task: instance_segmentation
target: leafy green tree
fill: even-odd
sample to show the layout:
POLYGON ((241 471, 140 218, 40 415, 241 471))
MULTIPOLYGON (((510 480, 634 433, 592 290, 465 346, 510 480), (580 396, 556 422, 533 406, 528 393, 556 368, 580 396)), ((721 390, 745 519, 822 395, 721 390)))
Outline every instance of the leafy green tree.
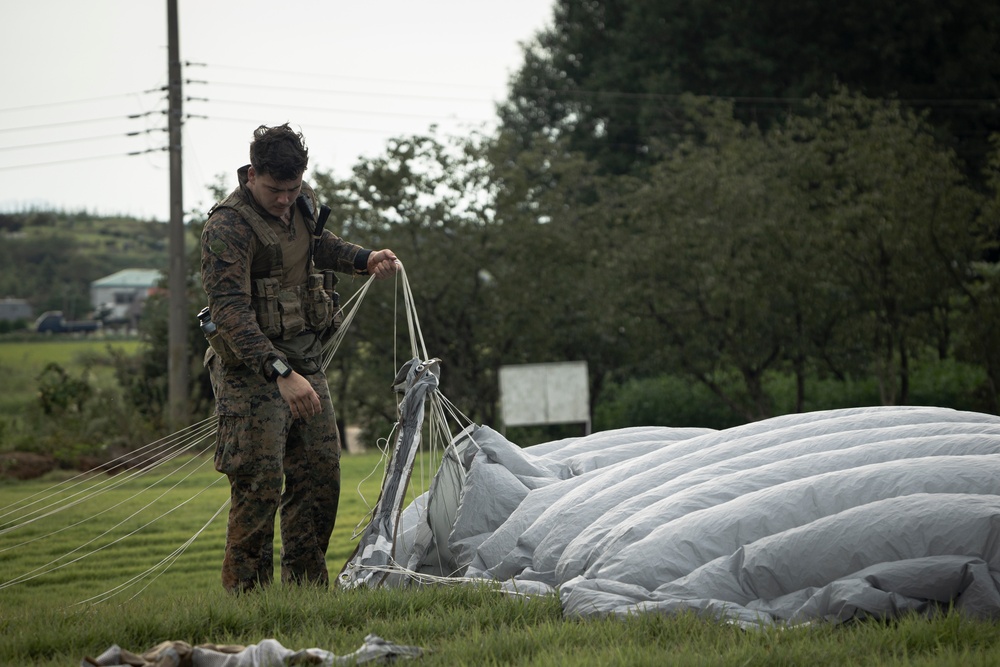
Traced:
MULTIPOLYGON (((985 402, 993 412, 1000 412, 1000 262, 982 260, 972 262, 964 276, 963 291, 956 299, 957 320, 955 333, 957 356, 985 369, 989 384, 985 389, 985 402)), ((1000 135, 994 135, 992 143, 992 151, 986 172, 989 194, 979 214, 979 222, 973 235, 986 250, 982 255, 996 257, 998 240, 992 232, 1000 215, 1000 135)))
POLYGON ((649 182, 637 185, 627 208, 632 241, 622 244, 633 257, 630 287, 622 290, 625 307, 645 324, 642 337, 654 366, 664 371, 675 368, 715 393, 730 409, 751 421, 773 415, 773 405, 764 385, 767 372, 779 370, 791 359, 803 366, 810 332, 801 330, 813 322, 812 309, 823 284, 804 279, 810 263, 817 261, 811 219, 803 215, 788 175, 794 164, 759 132, 734 120, 729 106, 691 99, 687 103, 700 110, 703 141, 688 140, 669 152, 650 173, 649 182))
POLYGON ((651 143, 684 131, 677 95, 688 93, 733 99, 737 116, 766 128, 813 95, 827 96, 839 82, 870 97, 898 97, 917 109, 931 109, 931 120, 975 168, 982 164, 986 135, 1000 128, 1000 111, 993 102, 1000 96, 1000 4, 967 0, 899 2, 850 0, 834 4, 812 0, 770 0, 752 3, 728 0, 705 3, 664 0, 557 0, 552 24, 525 49, 524 63, 512 82, 510 95, 500 110, 503 126, 527 144, 553 134, 569 136, 572 145, 613 173, 628 173, 649 163, 651 143))
POLYGON ((502 358, 505 364, 569 361, 588 361, 591 400, 595 401, 605 382, 643 363, 637 349, 625 343, 632 328, 616 307, 622 282, 632 268, 631 260, 618 251, 620 245, 630 243, 616 224, 621 183, 598 173, 597 164, 570 149, 567 139, 556 137, 520 152, 510 150, 509 143, 517 139, 503 133, 491 148, 497 194, 497 218, 503 226, 494 270, 498 284, 506 285, 504 321, 496 325, 511 330, 507 339, 513 343, 502 358))
MULTIPOLYGON (((493 419, 496 401, 496 359, 505 347, 491 324, 504 316, 497 306, 492 267, 495 249, 494 240, 502 233, 493 220, 491 189, 481 149, 473 142, 444 143, 433 134, 390 140, 384 155, 359 162, 350 178, 340 183, 322 173, 313 176, 319 196, 333 207, 331 220, 342 237, 370 248, 391 247, 401 259, 413 290, 422 338, 415 354, 442 358, 442 384, 447 395, 474 419, 493 419)), ((331 375, 331 384, 340 395, 338 408, 353 421, 374 424, 393 423, 396 415, 389 387, 398 367, 414 353, 406 333, 403 296, 399 285, 374 284, 334 362, 337 373, 331 375)), ((342 281, 340 290, 346 299, 354 289, 342 281)))
POLYGON ((727 106, 694 101, 688 115, 701 116, 695 137, 669 150, 623 205, 633 237, 644 241, 624 248, 637 248, 633 285, 625 294, 628 311, 651 325, 640 339, 651 342, 660 336, 655 365, 664 370, 680 369, 690 378, 709 387, 732 410, 751 420, 770 416, 775 408, 767 387, 768 373, 791 371, 797 379, 797 410, 807 406, 806 378, 827 371, 843 378, 871 375, 879 379, 883 403, 907 403, 910 361, 927 348, 948 351, 949 307, 965 267, 979 250, 967 232, 978 202, 949 151, 938 148, 924 123, 895 103, 885 103, 842 92, 818 102, 812 115, 796 116, 764 134, 735 120, 727 106))
MULTIPOLYGON (((359 163, 352 177, 341 184, 321 174, 314 177, 322 198, 334 204, 334 213, 344 237, 371 247, 392 247, 403 260, 410 281, 428 354, 442 359, 442 390, 461 410, 478 423, 498 424, 498 368, 507 364, 585 359, 592 363, 595 397, 602 379, 630 350, 621 343, 620 326, 607 299, 608 246, 616 241, 606 236, 600 209, 575 207, 577 201, 596 202, 603 182, 579 155, 566 154, 556 141, 542 153, 519 155, 520 164, 498 164, 493 158, 504 151, 493 142, 455 140, 447 143, 432 135, 390 141, 385 155, 359 163)), ((351 420, 378 424, 395 418, 393 405, 388 400, 385 360, 393 359, 397 365, 408 358, 410 345, 401 335, 387 336, 402 321, 400 294, 375 285, 349 336, 331 383, 339 388, 341 411, 352 410, 351 420)))
POLYGON ((883 102, 841 92, 817 103, 817 114, 793 117, 782 130, 792 142, 809 145, 816 152, 814 164, 824 166, 798 186, 813 197, 812 214, 821 220, 831 245, 825 250, 836 263, 836 282, 849 300, 851 315, 843 319, 843 340, 862 340, 870 354, 864 366, 878 380, 884 404, 908 403, 910 366, 914 357, 929 348, 944 358, 950 350, 950 302, 961 285, 966 267, 982 250, 969 226, 975 221, 979 198, 969 187, 953 152, 939 147, 927 122, 895 102, 883 102))
POLYGON ((37 378, 39 389, 39 402, 45 414, 49 416, 71 410, 82 412, 84 404, 93 394, 93 388, 84 380, 72 377, 57 363, 49 362, 37 378))

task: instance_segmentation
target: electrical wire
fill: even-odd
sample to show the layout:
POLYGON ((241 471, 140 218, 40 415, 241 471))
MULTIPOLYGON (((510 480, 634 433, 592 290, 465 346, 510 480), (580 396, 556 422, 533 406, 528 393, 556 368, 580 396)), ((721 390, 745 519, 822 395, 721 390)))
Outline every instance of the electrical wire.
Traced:
POLYGON ((64 164, 98 161, 117 158, 130 157, 152 153, 161 152, 166 152, 169 147, 158 147, 144 150, 82 157, 80 158, 70 158, 41 162, 22 164, 7 166, 0 166, 0 171, 5 171, 25 169, 64 164))
POLYGON ((131 99, 138 95, 156 92, 162 92, 162 89, 154 89, 152 90, 146 90, 139 93, 134 92, 89 98, 56 101, 44 103, 39 103, 15 107, 0 107, 0 113, 17 112, 47 108, 84 104, 115 99, 127 98, 131 99))
POLYGON ((422 100, 440 102, 454 102, 487 103, 495 101, 491 98, 478 98, 396 92, 327 89, 264 84, 231 82, 206 80, 198 82, 206 85, 236 88, 261 89, 271 92, 298 92, 313 95, 330 95, 360 97, 422 100))
MULTIPOLYGON (((351 109, 296 105, 285 102, 279 103, 226 99, 210 98, 209 103, 214 104, 228 104, 244 108, 248 106, 318 112, 325 114, 338 114, 406 118, 436 120, 447 119, 468 122, 481 122, 485 120, 481 118, 456 118, 450 114, 421 114, 391 111, 380 111, 364 109, 351 109)), ((213 116, 209 114, 207 118, 211 119, 213 116)))
POLYGON ((114 134, 63 140, 33 143, 34 144, 24 144, 12 146, 4 146, 0 147, 0 151, 20 150, 24 149, 80 143, 95 141, 101 141, 120 138, 124 136, 136 136, 140 134, 150 134, 154 132, 166 132, 167 128, 158 128, 154 129, 149 129, 137 132, 129 132, 124 135, 120 134, 114 134))

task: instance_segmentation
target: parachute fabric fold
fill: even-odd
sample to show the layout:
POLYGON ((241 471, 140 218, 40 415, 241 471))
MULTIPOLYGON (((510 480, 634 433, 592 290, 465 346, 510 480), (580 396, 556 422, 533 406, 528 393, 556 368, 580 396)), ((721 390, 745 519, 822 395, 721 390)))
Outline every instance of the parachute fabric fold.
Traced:
POLYGON ((344 587, 377 586, 383 581, 397 561, 401 534, 401 516, 415 456, 419 448, 427 397, 437 390, 439 379, 438 359, 422 362, 414 357, 401 368, 393 383, 393 389, 404 394, 399 406, 398 433, 379 496, 372 513, 370 522, 363 532, 353 555, 345 564, 338 577, 338 583, 344 587))
POLYGON ((521 449, 487 426, 470 426, 454 439, 426 496, 406 510, 416 525, 405 563, 408 571, 475 580, 495 580, 518 592, 558 592, 566 615, 581 616, 690 611, 752 625, 823 620, 839 622, 862 616, 892 617, 908 611, 932 613, 949 606, 978 616, 1000 617, 1000 416, 931 407, 872 407, 789 415, 719 431, 654 427, 608 431, 521 449))

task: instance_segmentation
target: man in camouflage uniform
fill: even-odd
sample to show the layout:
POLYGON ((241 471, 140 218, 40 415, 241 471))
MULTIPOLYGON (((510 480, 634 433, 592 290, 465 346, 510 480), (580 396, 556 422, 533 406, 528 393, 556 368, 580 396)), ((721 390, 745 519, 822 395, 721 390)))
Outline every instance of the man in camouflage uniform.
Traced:
POLYGON ((321 366, 322 343, 331 336, 339 319, 333 272, 388 278, 396 272, 400 264, 391 250, 368 251, 325 230, 316 238, 318 210, 315 192, 302 181, 309 157, 302 136, 287 126, 257 128, 250 146, 250 164, 238 170, 239 187, 211 210, 202 235, 202 279, 214 328, 205 361, 211 375, 219 423, 215 468, 228 476, 232 490, 222 582, 226 590, 239 593, 272 581, 275 514, 280 510, 282 581, 328 584, 325 556, 336 518, 340 489, 340 440, 327 380, 321 366))

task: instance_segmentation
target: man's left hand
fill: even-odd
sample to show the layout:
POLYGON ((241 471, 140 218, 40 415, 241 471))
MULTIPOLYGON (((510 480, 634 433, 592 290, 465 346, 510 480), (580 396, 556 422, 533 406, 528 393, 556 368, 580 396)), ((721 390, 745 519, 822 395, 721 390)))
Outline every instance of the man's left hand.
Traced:
POLYGON ((388 278, 396 274, 401 267, 401 264, 394 253, 388 249, 382 249, 370 253, 367 266, 368 273, 379 279, 388 278))

